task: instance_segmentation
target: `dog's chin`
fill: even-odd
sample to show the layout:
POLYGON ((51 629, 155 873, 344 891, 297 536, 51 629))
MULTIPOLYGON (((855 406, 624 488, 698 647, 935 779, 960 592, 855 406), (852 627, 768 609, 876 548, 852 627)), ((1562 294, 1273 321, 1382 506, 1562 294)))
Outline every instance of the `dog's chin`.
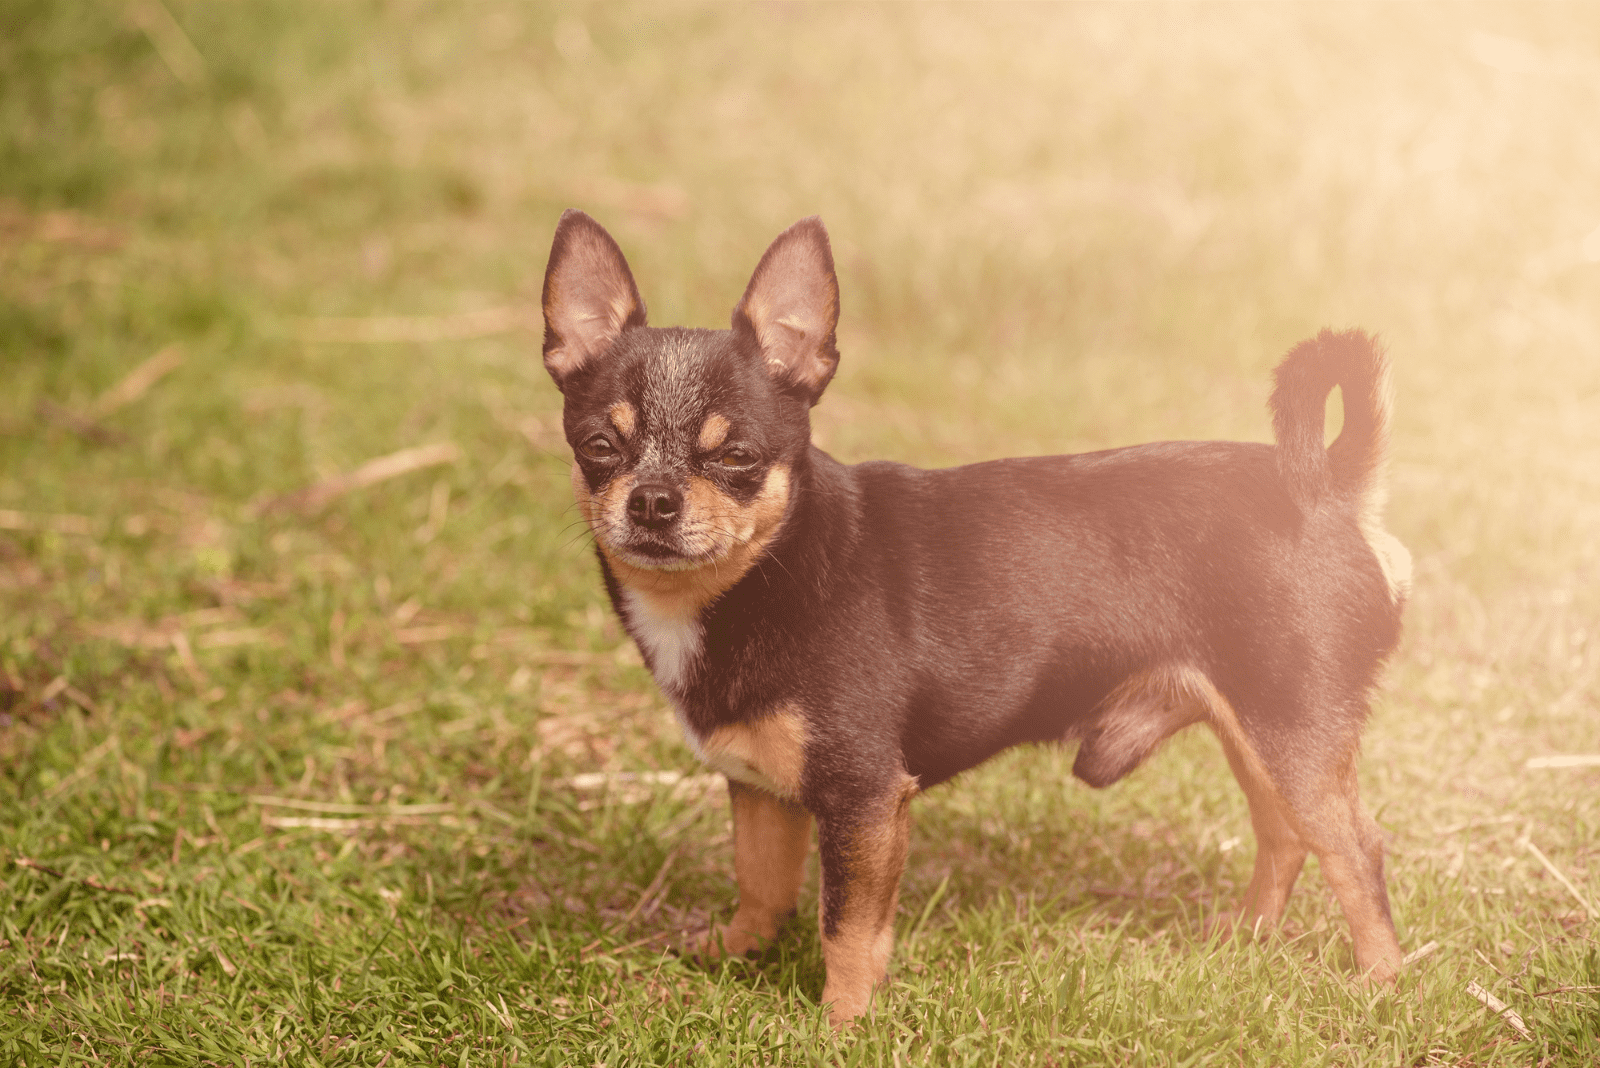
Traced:
POLYGON ((608 552, 618 560, 634 568, 651 571, 676 572, 698 569, 714 562, 717 557, 710 555, 687 555, 669 547, 653 543, 646 543, 637 545, 607 545, 608 552))

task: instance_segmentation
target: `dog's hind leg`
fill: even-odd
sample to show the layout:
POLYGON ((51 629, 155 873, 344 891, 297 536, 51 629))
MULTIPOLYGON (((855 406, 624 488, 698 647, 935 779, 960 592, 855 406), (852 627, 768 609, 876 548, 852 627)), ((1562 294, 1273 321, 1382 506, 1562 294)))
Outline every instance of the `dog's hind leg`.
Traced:
POLYGON ((1275 927, 1281 919, 1289 896, 1308 854, 1308 849, 1290 819, 1287 807, 1251 752, 1223 734, 1221 740, 1231 768, 1248 799, 1257 848, 1253 875, 1238 910, 1223 922, 1238 922, 1254 930, 1275 927))
POLYGON ((1233 770, 1249 800, 1258 847, 1253 876, 1236 919, 1248 925, 1275 925, 1281 918, 1287 899, 1308 852, 1315 853, 1351 927, 1357 968, 1373 981, 1393 981, 1402 959, 1394 929, 1384 877, 1381 832, 1359 801, 1354 746, 1317 757, 1309 746, 1291 758, 1275 759, 1270 749, 1253 743, 1228 702, 1217 695, 1213 703, 1213 722, 1233 770))
POLYGON ((1338 765, 1321 770, 1320 778, 1283 782, 1292 812, 1351 925, 1357 968, 1373 981, 1393 981, 1403 961, 1394 928, 1385 881, 1382 838, 1376 823, 1358 800, 1355 754, 1351 751, 1338 765))

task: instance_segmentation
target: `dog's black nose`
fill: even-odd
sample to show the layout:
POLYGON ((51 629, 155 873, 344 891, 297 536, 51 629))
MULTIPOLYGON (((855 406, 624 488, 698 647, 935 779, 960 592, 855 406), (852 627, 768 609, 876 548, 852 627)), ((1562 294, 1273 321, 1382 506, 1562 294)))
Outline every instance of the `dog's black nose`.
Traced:
POLYGON ((675 488, 664 484, 645 483, 635 487, 629 497, 627 506, 628 514, 635 523, 646 528, 657 529, 667 526, 676 520, 683 502, 682 494, 675 488))

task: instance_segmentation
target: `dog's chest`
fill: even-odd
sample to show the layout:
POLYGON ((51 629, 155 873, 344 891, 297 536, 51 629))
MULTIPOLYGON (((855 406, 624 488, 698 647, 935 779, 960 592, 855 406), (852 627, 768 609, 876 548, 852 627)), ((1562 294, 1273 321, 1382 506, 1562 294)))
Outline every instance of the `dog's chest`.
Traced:
POLYGON ((703 650, 703 628, 696 613, 664 611, 648 599, 630 590, 622 593, 630 631, 644 653, 661 688, 676 704, 680 703, 703 650))
POLYGON ((768 710, 752 721, 723 724, 703 732, 691 722, 685 708, 690 683, 699 672, 704 649, 704 629, 696 614, 668 612, 633 591, 625 591, 622 595, 630 631, 647 657, 659 686, 671 701, 685 740, 700 761, 729 778, 786 798, 794 798, 799 792, 805 735, 804 721, 792 711, 784 708, 768 710))

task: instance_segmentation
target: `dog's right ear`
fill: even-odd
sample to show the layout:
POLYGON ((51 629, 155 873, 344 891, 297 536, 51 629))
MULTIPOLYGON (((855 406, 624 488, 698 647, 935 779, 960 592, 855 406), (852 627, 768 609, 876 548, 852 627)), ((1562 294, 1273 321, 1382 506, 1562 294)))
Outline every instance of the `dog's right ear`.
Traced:
POLYGON ((582 366, 606 352, 624 329, 646 325, 646 309, 620 247, 602 226, 581 210, 566 209, 556 229, 544 282, 542 304, 545 326, 542 361, 559 388, 564 389, 566 380, 582 366))

